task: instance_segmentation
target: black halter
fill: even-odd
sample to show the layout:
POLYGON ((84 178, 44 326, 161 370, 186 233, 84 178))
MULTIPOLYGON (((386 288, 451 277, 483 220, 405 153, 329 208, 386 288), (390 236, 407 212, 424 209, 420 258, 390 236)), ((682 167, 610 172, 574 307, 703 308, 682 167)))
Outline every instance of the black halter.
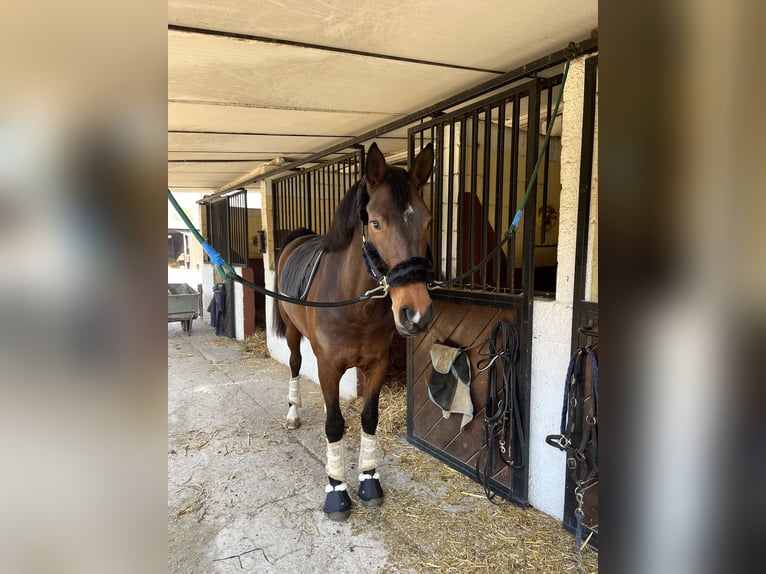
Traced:
POLYGON ((385 288, 396 287, 422 282, 429 284, 435 280, 432 261, 426 258, 417 256, 411 257, 402 261, 389 270, 381 255, 375 246, 366 239, 365 229, 369 218, 365 207, 369 200, 369 195, 366 191, 366 180, 363 176, 359 183, 357 191, 358 210, 362 226, 362 258, 368 275, 385 288))

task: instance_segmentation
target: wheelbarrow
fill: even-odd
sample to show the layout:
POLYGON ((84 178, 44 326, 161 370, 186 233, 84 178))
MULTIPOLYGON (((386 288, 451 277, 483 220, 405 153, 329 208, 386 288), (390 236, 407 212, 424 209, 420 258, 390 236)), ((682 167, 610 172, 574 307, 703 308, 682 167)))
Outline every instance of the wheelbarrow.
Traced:
POLYGON ((168 322, 181 322, 183 332, 190 336, 191 333, 192 321, 200 316, 198 312, 200 294, 186 283, 168 283, 168 322))

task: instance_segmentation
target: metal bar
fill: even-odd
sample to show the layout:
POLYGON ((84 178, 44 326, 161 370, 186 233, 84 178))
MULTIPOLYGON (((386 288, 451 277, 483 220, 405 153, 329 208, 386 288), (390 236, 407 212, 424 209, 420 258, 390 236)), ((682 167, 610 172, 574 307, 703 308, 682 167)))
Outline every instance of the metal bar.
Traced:
POLYGON ((236 251, 238 263, 246 266, 248 257, 248 248, 247 209, 247 193, 245 189, 241 192, 229 197, 229 211, 231 215, 232 224, 230 232, 232 244, 236 245, 236 251))
POLYGON ((318 206, 318 213, 319 229, 316 230, 320 234, 326 234, 328 230, 327 221, 327 210, 326 197, 324 183, 324 170, 320 169, 316 173, 315 183, 316 182, 319 205, 318 206))
MULTIPOLYGON (((530 91, 528 103, 528 113, 525 182, 528 187, 534 175, 534 171, 539 151, 540 90, 542 81, 538 81, 536 87, 530 91)), ((536 209, 525 209, 524 214, 524 222, 522 266, 522 287, 526 295, 531 298, 534 285, 534 249, 535 239, 534 232, 536 216, 536 209)), ((536 205, 537 188, 536 184, 532 188, 529 201, 532 205, 536 205)))
POLYGON ((273 210, 272 214, 274 247, 275 259, 278 259, 279 249, 281 243, 280 232, 281 227, 279 219, 281 211, 280 210, 280 204, 277 189, 279 182, 271 182, 272 190, 272 204, 273 210))
POLYGON ((502 71, 425 60, 377 53, 303 42, 255 35, 220 31, 216 30, 169 24, 167 30, 177 32, 212 36, 265 43, 282 45, 319 50, 350 55, 354 55, 387 60, 465 70, 499 74, 503 74, 502 71))
POLYGON ((279 208, 278 220, 276 229, 279 231, 279 237, 274 239, 277 241, 275 247, 280 248, 283 236, 283 231, 286 225, 285 213, 286 211, 286 199, 284 193, 282 182, 274 182, 275 185, 278 186, 277 195, 274 196, 279 198, 278 199, 274 207, 275 211, 279 208))
MULTIPOLYGON (((518 183, 520 172, 519 162, 520 146, 520 119, 521 97, 517 94, 513 100, 513 122, 511 140, 511 186, 509 198, 509 221, 514 215, 517 209, 518 203, 518 183)), ((516 243, 517 237, 515 233, 509 241, 508 246, 509 253, 508 257, 509 261, 508 269, 509 275, 509 283, 512 294, 516 292, 515 278, 516 262, 516 243)))
POLYGON ((246 255, 241 251, 242 247, 243 226, 241 209, 240 204, 241 194, 237 194, 229 197, 229 208, 231 224, 230 235, 232 245, 236 246, 236 249, 233 249, 234 260, 237 260, 241 264, 246 262, 246 255))
MULTIPOLYGON (((484 140, 482 185, 482 205, 481 242, 480 261, 484 259, 488 252, 488 239, 490 222, 489 219, 489 199, 490 177, 491 151, 491 105, 488 104, 484 111, 484 140)), ((481 270, 482 290, 487 291, 487 270, 485 265, 481 270)))
MULTIPOLYGON (((447 212, 447 223, 446 258, 447 264, 445 271, 446 279, 451 279, 451 264, 453 244, 453 240, 454 194, 454 172, 455 132, 455 119, 450 120, 449 139, 448 170, 447 169, 448 185, 447 212)), ((441 267, 436 268, 441 270, 441 267)))
POLYGON ((345 189, 348 190, 352 187, 351 174, 351 163, 349 158, 346 158, 343 163, 344 163, 345 185, 345 189))
MULTIPOLYGON (((432 203, 432 212, 440 230, 442 229, 442 225, 443 211, 444 207, 442 203, 444 182, 443 183, 444 143, 444 127, 442 123, 438 128, 432 128, 432 141, 434 142, 436 154, 434 172, 431 179, 432 203)), ((442 248, 443 244, 442 232, 438 232, 436 236, 437 240, 435 249, 440 255, 444 252, 442 248)))
MULTIPOLYGON (((543 176, 542 199, 541 203, 542 211, 540 230, 540 243, 544 245, 546 242, 545 222, 548 200, 549 167, 550 163, 550 145, 545 148, 545 156, 543 160, 543 176)), ((553 121, 551 117, 553 106, 553 83, 549 80, 547 91, 547 103, 546 112, 547 123, 553 121)))
MULTIPOLYGON (((501 233, 503 228, 502 215, 502 209, 504 197, 504 166, 505 114, 505 110, 507 103, 507 99, 502 99, 498 106, 497 152, 497 157, 495 174, 495 214, 494 219, 495 241, 494 245, 497 246, 501 240, 501 233)), ((502 262, 502 250, 494 257, 494 271, 495 289, 499 292, 501 288, 502 262)))
POLYGON ((325 192, 327 211, 327 219, 328 231, 332 224, 332 219, 334 215, 336 204, 334 196, 334 189, 332 183, 332 168, 329 164, 325 170, 325 192))
POLYGON ((228 261, 233 264, 241 264, 241 255, 239 252, 239 214, 237 207, 238 202, 237 199, 239 194, 231 195, 226 198, 227 206, 226 206, 229 222, 229 227, 227 231, 231 248, 231 259, 228 261))
POLYGON ((334 183, 336 190, 336 195, 337 199, 336 202, 336 206, 340 202, 343 196, 343 192, 341 180, 341 175, 339 167, 337 163, 333 164, 334 172, 334 183))
MULTIPOLYGON (((467 137, 467 116, 461 117, 459 168, 459 183, 458 220, 458 236, 457 263, 456 270, 458 275, 463 272, 464 260, 462 247, 465 243, 465 219, 463 206, 465 201, 465 186, 466 182, 465 177, 467 137)), ((463 281, 461 283, 458 287, 463 287, 463 281)))
MULTIPOLYGON (((587 254, 588 228, 591 194, 591 185, 595 139, 596 90, 598 57, 586 59, 585 66, 582 139, 578 203, 574 281, 574 305, 576 310, 585 298, 585 285, 587 254)), ((576 330, 577 326, 573 325, 572 342, 577 341, 576 330)), ((572 352, 577 349, 573 347, 572 352)))
POLYGON ((312 197, 313 195, 311 187, 311 172, 305 174, 305 188, 304 192, 306 201, 307 223, 306 228, 314 230, 314 222, 313 211, 314 207, 312 203, 312 197))
POLYGON ((297 198, 299 208, 301 227, 308 228, 309 217, 310 211, 306 199, 307 192, 304 178, 305 172, 300 174, 302 175, 296 178, 297 198))
POLYGON ((304 226, 304 218, 303 207, 301 204, 300 181, 300 177, 290 177, 290 183, 292 191, 293 207, 294 224, 292 228, 293 229, 304 226))
POLYGON ((292 196, 290 190, 290 186, 292 179, 288 178, 283 182, 284 186, 285 202, 285 213, 286 217, 285 226, 285 230, 288 231, 292 229, 294 224, 293 219, 293 207, 292 196))
MULTIPOLYGON (((332 139, 336 139, 354 137, 351 135, 330 135, 319 133, 280 133, 278 134, 266 132, 250 132, 228 131, 198 130, 168 130, 167 134, 176 134, 183 135, 187 134, 202 135, 248 136, 255 136, 278 137, 288 136, 291 137, 314 137, 332 139)), ((211 153, 238 153, 236 152, 208 152, 211 153)), ((187 102, 174 100, 175 103, 185 103, 187 102)), ((198 102, 188 102, 196 104, 198 102)))
MULTIPOLYGON (((476 226, 475 204, 477 197, 477 180, 478 148, 478 110, 474 110, 472 115, 471 162, 470 199, 469 218, 469 226, 470 230, 469 245, 469 262, 468 269, 474 268, 476 262, 474 257, 475 247, 475 235, 474 231, 476 226)), ((475 273, 469 279, 473 288, 474 278, 475 273)))
POLYGON ((300 176, 295 178, 296 199, 298 206, 299 227, 307 227, 307 217, 308 213, 305 201, 305 187, 302 173, 300 176))
MULTIPOLYGON (((525 77, 529 77, 545 69, 565 62, 570 54, 568 47, 544 56, 490 80, 463 91, 398 119, 368 131, 360 135, 325 149, 300 160, 278 167, 266 173, 255 176, 251 181, 237 183, 241 186, 273 176, 307 163, 314 163, 330 154, 338 152, 360 143, 388 133, 418 121, 443 110, 480 96, 525 77)), ((588 38, 575 44, 571 53, 572 57, 594 52, 598 50, 598 38, 588 38)), ((234 187, 226 184, 214 194, 221 194, 225 193, 234 187)))
MULTIPOLYGON (((525 437, 529 437, 529 408, 531 381, 531 355, 533 330, 534 274, 534 239, 536 214, 534 209, 526 209, 524 213, 523 258, 522 273, 523 301, 519 318, 520 349, 519 366, 522 380, 519 387, 522 429, 525 437)), ((535 166, 539 152, 540 84, 539 80, 531 89, 528 100, 528 112, 526 174, 527 187, 534 176, 535 166)), ((517 493, 523 493, 523 498, 527 498, 529 471, 528 463, 518 472, 511 472, 511 489, 517 493)), ((529 199, 534 206, 536 202, 536 186, 532 186, 529 199)), ((524 454, 528 460, 528 449, 524 454)))
MULTIPOLYGON (((214 163, 245 163, 264 162, 264 159, 168 159, 167 162, 173 164, 191 164, 214 163)), ((210 153, 231 153, 229 152, 207 152, 210 153)))

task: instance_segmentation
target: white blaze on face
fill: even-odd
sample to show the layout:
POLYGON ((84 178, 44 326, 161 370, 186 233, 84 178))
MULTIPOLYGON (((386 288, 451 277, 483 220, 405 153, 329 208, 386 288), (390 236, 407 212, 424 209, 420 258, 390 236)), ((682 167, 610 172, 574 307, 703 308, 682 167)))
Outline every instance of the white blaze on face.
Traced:
POLYGON ((404 212, 404 221, 406 225, 407 223, 408 225, 410 216, 414 213, 414 210, 411 204, 408 204, 407 208, 404 212))

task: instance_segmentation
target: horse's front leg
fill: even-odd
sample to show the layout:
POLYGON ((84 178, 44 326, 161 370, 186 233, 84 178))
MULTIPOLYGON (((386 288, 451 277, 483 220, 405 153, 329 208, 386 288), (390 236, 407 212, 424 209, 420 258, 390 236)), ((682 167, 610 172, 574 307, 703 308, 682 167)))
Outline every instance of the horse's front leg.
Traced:
POLYGON ((376 432, 379 418, 379 398, 384 377, 389 363, 387 358, 376 363, 373 367, 363 370, 364 378, 364 395, 365 401, 361 416, 361 437, 358 467, 359 475, 359 484, 358 495, 362 504, 369 507, 380 506, 383 502, 384 496, 377 469, 378 465, 378 452, 376 432))
POLYGON ((352 503, 347 491, 346 473, 343 436, 345 431, 345 421, 342 415, 339 402, 339 382, 343 371, 329 367, 322 367, 323 362, 318 356, 320 383, 324 399, 326 414, 325 429, 327 441, 327 462, 326 467, 329 483, 325 488, 326 497, 324 505, 324 511, 330 519, 338 521, 345 520, 349 516, 352 503))

